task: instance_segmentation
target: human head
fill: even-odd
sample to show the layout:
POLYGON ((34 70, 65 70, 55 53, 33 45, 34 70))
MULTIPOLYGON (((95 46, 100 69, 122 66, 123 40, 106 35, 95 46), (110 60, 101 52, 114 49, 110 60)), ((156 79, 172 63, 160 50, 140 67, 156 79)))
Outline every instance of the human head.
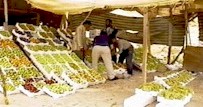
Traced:
POLYGON ((100 35, 107 35, 107 32, 105 30, 101 30, 100 35))
POLYGON ((106 25, 106 27, 112 27, 112 20, 110 19, 106 19, 106 23, 105 21, 106 25))
POLYGON ((83 24, 85 26, 86 30, 90 30, 91 25, 92 25, 91 21, 86 20, 83 24))

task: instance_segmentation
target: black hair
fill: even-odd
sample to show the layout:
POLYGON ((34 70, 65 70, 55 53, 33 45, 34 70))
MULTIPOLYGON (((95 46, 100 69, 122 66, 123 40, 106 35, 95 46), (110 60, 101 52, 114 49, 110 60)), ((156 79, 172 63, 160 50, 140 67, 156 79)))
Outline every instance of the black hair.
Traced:
POLYGON ((116 38, 116 35, 118 31, 118 29, 114 29, 113 31, 109 36, 110 39, 112 39, 116 38))
POLYGON ((112 23, 112 20, 110 19, 106 19, 106 21, 110 21, 108 22, 112 23))
POLYGON ((87 20, 83 23, 83 25, 86 24, 88 25, 92 25, 91 21, 87 20))
POLYGON ((70 24, 70 21, 67 21, 69 27, 70 24))
POLYGON ((107 32, 105 30, 101 30, 100 35, 107 35, 107 32))

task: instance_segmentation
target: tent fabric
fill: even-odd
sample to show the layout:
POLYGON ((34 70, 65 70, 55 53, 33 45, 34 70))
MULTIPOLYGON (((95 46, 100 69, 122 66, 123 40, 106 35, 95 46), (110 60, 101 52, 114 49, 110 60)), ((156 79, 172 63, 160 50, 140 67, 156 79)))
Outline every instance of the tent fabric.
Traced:
POLYGON ((79 14, 81 13, 90 11, 94 9, 103 8, 116 8, 135 7, 140 7, 159 6, 175 4, 178 4, 184 2, 192 2, 195 0, 25 0, 35 8, 38 8, 43 10, 52 12, 58 14, 79 14))

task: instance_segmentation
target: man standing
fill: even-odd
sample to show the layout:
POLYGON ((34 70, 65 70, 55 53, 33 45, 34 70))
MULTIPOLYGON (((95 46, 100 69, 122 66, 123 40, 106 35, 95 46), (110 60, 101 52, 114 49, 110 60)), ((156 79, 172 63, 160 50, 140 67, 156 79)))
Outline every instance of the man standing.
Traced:
POLYGON ((90 28, 92 24, 91 21, 86 21, 81 25, 80 25, 76 28, 75 37, 73 39, 73 46, 72 48, 75 53, 76 53, 79 58, 83 60, 85 55, 84 56, 85 52, 86 48, 87 50, 86 37, 86 30, 87 32, 90 28))
POLYGON ((105 29, 107 33, 107 35, 110 35, 114 30, 114 28, 112 24, 112 20, 110 19, 106 19, 105 23, 106 29, 105 29))

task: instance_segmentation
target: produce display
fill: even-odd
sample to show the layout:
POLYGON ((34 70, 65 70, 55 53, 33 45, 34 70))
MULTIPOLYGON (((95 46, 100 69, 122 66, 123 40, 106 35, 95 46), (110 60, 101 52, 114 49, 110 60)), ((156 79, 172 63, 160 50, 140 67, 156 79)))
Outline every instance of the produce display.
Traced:
POLYGON ((84 71, 78 71, 78 75, 83 79, 89 83, 89 85, 93 85, 92 84, 94 85, 97 80, 95 79, 97 78, 95 78, 91 75, 88 73, 84 71))
POLYGON ((152 82, 148 83, 146 83, 141 85, 139 88, 140 89, 142 89, 144 91, 158 91, 166 89, 165 88, 165 87, 159 84, 152 82))
MULTIPOLYGON (((70 84, 70 81, 65 81, 68 79, 77 84, 81 84, 85 86, 84 88, 88 86, 88 85, 92 85, 105 82, 106 79, 101 76, 98 72, 94 71, 87 67, 81 59, 74 53, 69 52, 66 47, 59 45, 62 42, 55 37, 55 36, 47 26, 41 25, 37 29, 37 27, 31 24, 21 23, 16 23, 17 30, 12 31, 16 38, 16 41, 21 45, 17 46, 12 40, 7 39, 3 40, 0 40, 0 66, 3 72, 6 77, 6 82, 9 83, 9 90, 14 91, 18 90, 30 97, 43 94, 44 92, 52 96, 63 96, 68 94, 74 92, 74 84, 70 84), (25 52, 24 54, 19 47, 20 46, 25 52), (39 73, 38 69, 41 71, 39 73), (27 57, 24 55, 27 54, 27 57), (29 57, 30 59, 26 58, 29 57)), ((0 33, 6 37, 8 35, 1 32, 0 33)))
POLYGON ((18 69, 22 67, 34 67, 27 57, 24 54, 20 49, 13 41, 9 40, 0 40, 0 65, 3 69, 6 68, 14 68, 18 69))
POLYGON ((44 25, 40 25, 39 28, 44 32, 51 32, 50 28, 48 26, 44 25))
POLYGON ((6 83, 10 83, 8 85, 8 89, 10 92, 9 94, 19 93, 20 88, 19 87, 26 85, 25 79, 30 78, 42 78, 43 76, 36 68, 20 49, 12 40, 6 39, 4 40, 0 40, 0 67, 3 69, 1 69, 4 74, 6 78, 6 83))
POLYGON ((31 67, 29 68, 20 68, 18 71, 19 73, 22 77, 23 78, 25 79, 37 77, 42 77, 42 75, 35 67, 31 67))
POLYGON ((39 33, 37 34, 43 38, 53 38, 51 39, 55 38, 54 34, 51 32, 37 32, 39 33))
POLYGON ((0 31, 0 39, 12 39, 12 35, 7 31, 0 31))
POLYGON ((107 71, 105 65, 103 64, 98 64, 98 72, 102 74, 103 73, 107 71))
POLYGON ((86 84, 86 81, 81 78, 77 73, 69 73, 68 75, 68 79, 69 78, 74 82, 78 84, 86 84))
MULTIPOLYGON (((38 33, 38 37, 45 39, 49 44, 49 45, 56 46, 63 46, 63 42, 62 42, 57 38, 55 36, 52 32, 38 32, 37 35, 38 33)), ((67 51, 67 48, 66 49, 67 51)))
POLYGON ((27 90, 32 93, 36 93, 40 91, 34 86, 34 85, 30 83, 27 83, 23 85, 24 89, 27 90))
POLYGON ((60 84, 52 83, 54 84, 45 85, 43 88, 44 92, 53 97, 53 98, 57 98, 65 96, 69 94, 71 94, 75 92, 75 89, 74 89, 70 86, 66 84, 60 84))
POLYGON ((21 31, 26 31, 35 32, 36 30, 35 26, 31 24, 23 23, 16 23, 16 27, 21 31))
POLYGON ((174 100, 175 99, 181 100, 193 93, 194 92, 190 89, 185 87, 173 87, 169 89, 161 92, 159 96, 164 97, 166 99, 174 100))
POLYGON ((175 86, 182 86, 182 85, 179 81, 178 82, 176 78, 171 78, 166 80, 165 79, 166 84, 170 86, 170 87, 175 86))
POLYGON ((53 83, 55 84, 46 85, 45 87, 50 91, 57 94, 64 94, 65 93, 73 90, 69 85, 63 84, 57 84, 53 83))
POLYGON ((40 25, 38 29, 38 27, 31 24, 21 23, 17 23, 16 26, 19 29, 17 30, 13 30, 12 33, 16 36, 18 37, 17 41, 24 45, 30 44, 33 45, 48 45, 59 46, 63 46, 63 42, 62 42, 57 38, 55 36, 48 27, 44 25, 40 25))
POLYGON ((105 82, 106 80, 101 74, 94 70, 88 70, 87 72, 95 79, 98 81, 105 82))
MULTIPOLYGON (((157 59, 153 56, 149 54, 148 53, 147 64, 147 70, 150 71, 155 71, 159 68, 163 66, 166 66, 157 59)), ((143 48, 140 47, 140 48, 135 49, 134 54, 134 59, 137 64, 140 64, 141 67, 143 55, 143 48)))
POLYGON ((194 79, 196 77, 192 76, 192 74, 190 72, 183 70, 182 71, 173 73, 170 74, 165 77, 156 77, 155 81, 156 81, 161 84, 165 86, 167 88, 173 87, 176 86, 184 86, 194 79))

